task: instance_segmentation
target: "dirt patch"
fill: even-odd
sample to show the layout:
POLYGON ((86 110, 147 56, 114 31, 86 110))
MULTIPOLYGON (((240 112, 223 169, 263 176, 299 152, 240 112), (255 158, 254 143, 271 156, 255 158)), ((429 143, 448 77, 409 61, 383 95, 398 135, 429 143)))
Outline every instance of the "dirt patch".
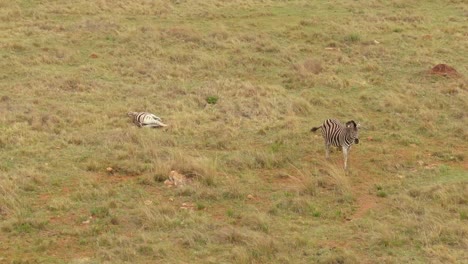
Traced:
POLYGON ((371 209, 377 206, 377 201, 376 197, 368 194, 360 194, 356 199, 357 205, 358 203, 358 208, 355 213, 351 216, 349 220, 353 220, 356 219, 361 218, 371 209))
POLYGON ((359 182, 352 186, 351 190, 356 199, 357 208, 355 212, 349 217, 346 220, 350 221, 364 217, 368 211, 378 206, 378 197, 369 193, 369 190, 373 187, 375 183, 375 179, 371 176, 366 174, 355 176, 359 178, 359 182))
POLYGON ((38 200, 42 203, 43 202, 45 202, 49 200, 51 195, 48 193, 44 193, 46 194, 40 194, 38 198, 40 199, 38 200))
POLYGON ((439 64, 435 66, 429 71, 429 74, 436 75, 438 75, 446 77, 460 77, 460 74, 452 67, 446 64, 439 64))
POLYGON ((462 161, 462 167, 467 170, 468 170, 468 161, 464 161, 463 163, 462 161))

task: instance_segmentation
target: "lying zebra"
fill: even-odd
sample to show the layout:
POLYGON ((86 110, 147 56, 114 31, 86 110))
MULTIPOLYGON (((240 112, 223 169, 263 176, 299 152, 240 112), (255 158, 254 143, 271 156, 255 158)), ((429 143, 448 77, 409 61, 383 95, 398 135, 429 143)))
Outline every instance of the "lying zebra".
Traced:
POLYGON ((348 154, 353 143, 358 144, 359 142, 359 133, 358 129, 360 126, 360 124, 353 121, 354 120, 349 121, 344 125, 337 120, 333 119, 327 119, 321 126, 312 128, 310 132, 314 132, 320 128, 325 142, 326 159, 330 158, 329 157, 329 149, 330 145, 338 147, 342 147, 344 158, 344 169, 347 170, 347 164, 348 154))
POLYGON ((139 127, 149 127, 153 128, 162 127, 168 126, 166 124, 162 123, 162 119, 153 114, 145 112, 128 112, 127 115, 131 118, 133 123, 139 127))

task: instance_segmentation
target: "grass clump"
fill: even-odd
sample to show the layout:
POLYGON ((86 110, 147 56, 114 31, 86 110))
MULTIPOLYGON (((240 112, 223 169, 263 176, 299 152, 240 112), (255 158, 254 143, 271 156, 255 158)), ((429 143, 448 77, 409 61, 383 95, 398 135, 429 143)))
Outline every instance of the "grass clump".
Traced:
POLYGON ((468 212, 464 211, 459 212, 460 215, 460 219, 463 220, 468 220, 468 212))
POLYGON ((216 96, 210 96, 206 97, 206 102, 209 104, 213 105, 217 103, 219 98, 216 96))
POLYGON ((353 33, 349 34, 344 37, 344 41, 348 43, 356 43, 360 41, 361 41, 361 36, 357 33, 353 33))
POLYGON ((104 218, 110 215, 109 208, 107 207, 101 206, 97 206, 99 207, 94 207, 90 209, 90 214, 94 217, 100 218, 104 218))
POLYGON ((356 263, 454 263, 466 260, 466 215, 467 209, 466 158, 467 62, 461 54, 468 54, 463 1, 374 1, 368 6, 353 0, 335 1, 211 1, 92 1, 4 1, 0 3, 0 28, 9 33, 0 50, 0 215, 1 262, 85 263, 356 263), (348 159, 349 173, 343 171, 343 154, 334 152, 325 160, 322 136, 308 132, 327 118, 361 121, 360 144, 354 145, 348 159), (137 128, 125 114, 130 111, 148 111, 161 117, 168 126, 160 129, 137 128), (434 76, 427 71, 442 62, 458 71, 457 78, 434 76), (186 185, 164 184, 173 170, 187 179, 186 185))
POLYGON ((382 190, 378 190, 377 192, 377 196, 383 198, 387 197, 388 196, 387 192, 386 192, 382 190))
POLYGON ((5 227, 2 228, 7 231, 10 230, 20 234, 23 234, 36 233, 42 230, 45 230, 48 224, 46 221, 25 219, 22 219, 17 221, 12 224, 11 228, 5 227))

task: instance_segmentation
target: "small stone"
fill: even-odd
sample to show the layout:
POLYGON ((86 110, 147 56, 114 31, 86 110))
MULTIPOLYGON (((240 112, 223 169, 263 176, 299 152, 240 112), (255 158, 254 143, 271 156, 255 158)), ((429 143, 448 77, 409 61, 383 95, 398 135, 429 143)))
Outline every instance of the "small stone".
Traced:
POLYGON ((149 200, 145 200, 144 203, 144 204, 149 206, 149 205, 153 204, 153 201, 149 200))
POLYGON ((255 198, 254 197, 252 194, 248 194, 247 197, 247 198, 251 200, 255 198))
POLYGON ((106 171, 110 173, 111 171, 112 173, 113 169, 112 167, 108 167, 107 166, 106 171))

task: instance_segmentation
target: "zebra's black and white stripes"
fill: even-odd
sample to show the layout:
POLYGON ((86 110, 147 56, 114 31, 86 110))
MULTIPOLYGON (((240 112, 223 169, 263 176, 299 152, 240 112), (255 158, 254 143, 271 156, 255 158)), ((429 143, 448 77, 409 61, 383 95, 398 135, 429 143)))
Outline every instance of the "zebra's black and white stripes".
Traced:
POLYGON ((162 119, 153 114, 146 112, 127 112, 128 116, 131 118, 133 123, 139 127, 149 127, 153 128, 162 127, 168 126, 166 124, 162 123, 162 119))
POLYGON ((329 147, 331 146, 342 147, 344 158, 344 169, 347 170, 347 164, 348 154, 353 143, 358 144, 359 142, 359 133, 358 129, 360 125, 353 120, 349 121, 344 125, 337 120, 333 119, 327 119, 321 126, 312 128, 311 131, 314 132, 320 128, 325 142, 326 159, 330 158, 329 157, 329 147))

